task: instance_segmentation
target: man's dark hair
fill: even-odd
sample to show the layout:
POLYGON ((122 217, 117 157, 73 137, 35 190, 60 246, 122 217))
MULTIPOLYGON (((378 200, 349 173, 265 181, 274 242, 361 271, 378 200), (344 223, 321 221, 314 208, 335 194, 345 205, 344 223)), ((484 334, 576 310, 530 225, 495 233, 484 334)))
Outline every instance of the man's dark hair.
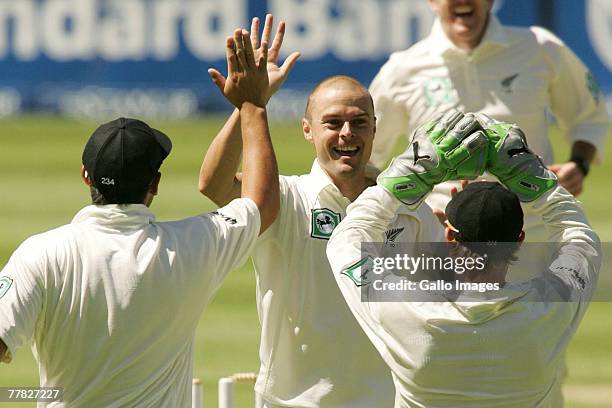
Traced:
MULTIPOLYGON (((90 193, 93 206, 94 205, 103 205, 114 204, 106 198, 104 196, 97 188, 90 184, 90 193)), ((115 204, 126 204, 143 203, 147 193, 148 193, 149 189, 148 188, 143 192, 134 192, 134 197, 140 196, 140 199, 136 199, 124 200, 127 202, 120 202, 115 204)))

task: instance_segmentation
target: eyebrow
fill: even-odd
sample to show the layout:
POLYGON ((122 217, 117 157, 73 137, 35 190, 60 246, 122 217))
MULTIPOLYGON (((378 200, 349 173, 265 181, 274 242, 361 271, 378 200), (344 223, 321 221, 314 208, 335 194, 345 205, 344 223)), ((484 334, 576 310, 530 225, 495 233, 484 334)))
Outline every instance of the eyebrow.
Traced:
MULTIPOLYGON (((333 113, 323 114, 320 120, 322 122, 325 120, 341 117, 342 116, 341 114, 333 113)), ((371 117, 368 113, 364 112, 356 115, 350 118, 350 120, 359 119, 364 117, 368 119, 371 117)))

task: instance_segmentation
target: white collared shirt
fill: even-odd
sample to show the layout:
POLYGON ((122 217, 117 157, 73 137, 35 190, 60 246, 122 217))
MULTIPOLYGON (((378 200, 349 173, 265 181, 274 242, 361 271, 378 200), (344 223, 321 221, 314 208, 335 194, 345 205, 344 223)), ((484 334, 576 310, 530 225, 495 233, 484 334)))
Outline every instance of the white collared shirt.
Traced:
MULTIPOLYGON (((262 328, 260 352, 261 366, 256 388, 270 406, 297 407, 309 407, 384 408, 393 406, 394 393, 390 372, 351 314, 336 285, 325 252, 329 236, 335 227, 345 215, 346 207, 350 204, 315 160, 309 175, 280 177, 281 197, 281 211, 275 223, 259 238, 253 253, 254 266, 257 273, 257 306, 262 328)), ((431 239, 435 235, 440 238, 441 230, 437 221, 433 217, 422 220, 399 213, 389 231, 389 238, 399 241, 410 231, 415 230, 431 239)))
MULTIPOLYGON (((503 408, 526 407, 560 407, 562 403, 560 388, 564 351, 576 331, 593 295, 601 262, 601 245, 595 232, 590 228, 579 203, 561 186, 528 205, 544 219, 550 234, 550 242, 559 242, 554 260, 538 278, 506 285, 490 299, 459 302, 414 301, 414 291, 397 292, 397 301, 382 301, 373 279, 357 286, 352 276, 376 276, 360 270, 361 260, 386 256, 384 247, 370 246, 371 252, 359 250, 361 242, 383 242, 385 229, 395 217, 394 211, 401 203, 380 186, 368 188, 348 209, 348 215, 332 235, 327 251, 336 281, 351 310, 392 371, 397 393, 396 407, 498 407, 503 408)), ((423 242, 420 237, 407 234, 405 238, 423 242)))
POLYGON ((552 112, 570 142, 581 140, 593 144, 597 149, 599 159, 602 155, 608 127, 608 118, 603 97, 587 68, 562 41, 545 29, 538 27, 522 28, 502 26, 495 16, 491 15, 486 33, 480 45, 470 53, 455 46, 445 34, 439 19, 435 21, 430 35, 407 50, 393 54, 374 79, 370 88, 374 101, 377 119, 377 131, 371 161, 380 168, 387 162, 399 136, 404 134, 408 139, 416 128, 438 112, 454 108, 466 112, 483 112, 498 120, 517 124, 524 130, 530 147, 548 164, 553 163, 553 151, 548 135, 548 124, 544 113, 548 110, 552 112))
POLYGON ((250 254, 260 229, 259 211, 251 199, 237 199, 216 212, 172 222, 156 222, 153 213, 144 205, 85 206, 74 218, 72 223, 27 239, 14 253, 0 275, 0 336, 12 354, 33 338, 33 352, 39 366, 41 387, 63 387, 63 402, 70 406, 131 406, 190 407, 194 333, 202 312, 228 273, 242 264, 250 254))

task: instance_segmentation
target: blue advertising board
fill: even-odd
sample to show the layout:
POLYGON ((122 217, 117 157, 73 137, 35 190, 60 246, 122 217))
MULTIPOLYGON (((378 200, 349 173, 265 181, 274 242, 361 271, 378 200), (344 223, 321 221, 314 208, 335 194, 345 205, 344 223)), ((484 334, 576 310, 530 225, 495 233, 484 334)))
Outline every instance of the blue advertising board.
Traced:
MULTIPOLYGON (((287 22, 287 30, 284 52, 301 51, 302 57, 271 107, 272 111, 283 116, 299 114, 303 108, 304 94, 318 81, 330 75, 341 73, 351 75, 368 85, 391 52, 406 48, 429 33, 433 15, 426 0, 74 0, 0 0, 0 116, 25 111, 46 111, 89 117, 128 115, 180 118, 199 112, 217 111, 229 108, 212 84, 206 72, 209 66, 224 70, 224 39, 236 26, 248 26, 251 16, 263 17, 268 12, 287 22)), ((606 0, 565 1, 561 0, 497 0, 494 4, 501 22, 514 25, 548 24, 582 58, 607 93, 612 92, 612 57, 609 51, 612 3, 606 0)))

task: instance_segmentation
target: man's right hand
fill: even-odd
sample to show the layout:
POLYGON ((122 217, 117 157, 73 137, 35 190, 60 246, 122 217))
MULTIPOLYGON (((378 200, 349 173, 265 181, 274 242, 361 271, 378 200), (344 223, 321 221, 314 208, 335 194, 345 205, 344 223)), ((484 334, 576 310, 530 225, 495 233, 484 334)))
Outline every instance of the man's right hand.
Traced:
POLYGON ((237 108, 241 108, 244 102, 248 102, 259 107, 266 108, 269 81, 266 66, 268 55, 268 47, 266 42, 262 42, 261 49, 255 54, 248 31, 241 29, 236 29, 233 37, 226 37, 226 51, 228 70, 228 76, 226 80, 218 71, 208 70, 217 86, 226 98, 237 108))
POLYGON ((473 114, 464 114, 456 110, 452 110, 420 127, 415 131, 412 142, 404 153, 393 159, 389 167, 378 176, 377 183, 386 189, 402 202, 412 208, 416 208, 436 184, 449 180, 473 179, 482 174, 487 162, 487 148, 489 141, 482 131, 473 114))
POLYGON ((477 113, 476 117, 484 130, 490 142, 489 149, 487 170, 498 178, 508 189, 516 194, 521 201, 526 202, 534 201, 548 191, 555 187, 558 183, 555 174, 544 166, 540 158, 528 148, 524 132, 515 125, 497 121, 482 113, 477 113))
MULTIPOLYGON (((275 34, 271 47, 267 48, 269 42, 273 24, 273 15, 267 14, 260 43, 259 35, 260 23, 259 18, 255 17, 252 19, 250 37, 251 46, 255 53, 256 60, 265 55, 266 67, 268 74, 268 87, 265 96, 266 104, 275 92, 277 92, 285 81, 300 55, 300 52, 294 52, 287 57, 281 66, 278 65, 278 60, 281 48, 283 43, 285 31, 285 22, 281 21, 275 34)), ((227 96, 225 91, 226 85, 226 78, 218 71, 211 68, 208 71, 213 81, 222 92, 227 96)), ((237 101, 229 100, 235 107, 237 101)))

